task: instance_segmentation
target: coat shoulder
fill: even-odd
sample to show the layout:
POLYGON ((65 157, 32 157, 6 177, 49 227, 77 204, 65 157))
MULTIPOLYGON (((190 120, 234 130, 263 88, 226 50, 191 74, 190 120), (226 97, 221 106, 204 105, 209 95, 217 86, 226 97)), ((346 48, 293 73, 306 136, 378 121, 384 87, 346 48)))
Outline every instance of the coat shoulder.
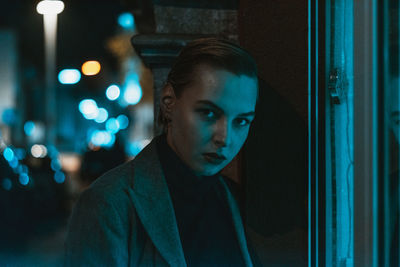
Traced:
POLYGON ((133 178, 134 180, 133 173, 134 175, 133 168, 134 162, 135 161, 131 160, 110 170, 102 175, 91 184, 89 188, 85 192, 86 194, 90 192, 92 194, 96 194, 96 195, 100 194, 107 198, 111 198, 116 197, 121 195, 121 193, 127 190, 133 186, 133 178))

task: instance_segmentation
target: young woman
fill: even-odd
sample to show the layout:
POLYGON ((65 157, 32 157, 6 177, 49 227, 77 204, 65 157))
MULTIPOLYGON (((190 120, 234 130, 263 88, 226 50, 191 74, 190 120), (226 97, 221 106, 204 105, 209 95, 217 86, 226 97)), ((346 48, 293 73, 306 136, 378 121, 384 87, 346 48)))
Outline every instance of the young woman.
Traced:
POLYGON ((238 206, 224 178, 219 173, 237 154, 246 140, 251 122, 254 118, 258 92, 257 69, 254 61, 248 53, 238 46, 227 41, 214 38, 206 38, 193 41, 182 50, 170 72, 161 96, 159 121, 163 126, 164 134, 155 138, 134 160, 112 170, 100 177, 81 196, 74 209, 70 222, 66 243, 65 266, 89 265, 100 266, 209 266, 216 265, 253 266, 249 252, 238 206))

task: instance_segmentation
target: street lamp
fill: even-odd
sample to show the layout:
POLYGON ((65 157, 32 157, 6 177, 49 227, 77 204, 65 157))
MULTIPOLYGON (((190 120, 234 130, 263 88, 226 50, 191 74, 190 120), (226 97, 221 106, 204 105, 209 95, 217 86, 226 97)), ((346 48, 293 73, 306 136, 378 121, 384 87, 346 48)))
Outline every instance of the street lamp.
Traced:
POLYGON ((56 15, 62 12, 64 8, 64 3, 61 1, 49 0, 45 0, 40 2, 37 4, 37 11, 38 13, 43 15, 54 14, 56 15))
POLYGON ((64 8, 64 4, 62 1, 50 0, 43 0, 37 4, 36 8, 38 13, 43 15, 44 20, 45 56, 45 64, 46 68, 45 77, 45 103, 46 125, 46 142, 48 145, 55 144, 56 136, 56 99, 55 95, 56 77, 56 44, 57 22, 57 15, 62 12, 64 8))

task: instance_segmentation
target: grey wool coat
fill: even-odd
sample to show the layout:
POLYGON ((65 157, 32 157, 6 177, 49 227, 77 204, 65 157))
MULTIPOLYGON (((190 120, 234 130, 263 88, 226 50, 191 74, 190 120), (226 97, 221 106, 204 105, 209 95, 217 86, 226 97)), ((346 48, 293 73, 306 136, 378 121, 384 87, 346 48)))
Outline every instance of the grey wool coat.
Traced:
MULTIPOLYGON (((120 166, 108 172, 94 182, 87 190, 83 192, 74 208, 70 219, 65 246, 64 266, 187 266, 181 244, 173 207, 156 149, 154 139, 135 159, 120 166)), ((248 250, 244 230, 237 203, 221 176, 220 178, 225 189, 223 193, 228 201, 239 244, 246 266, 253 266, 248 250)))

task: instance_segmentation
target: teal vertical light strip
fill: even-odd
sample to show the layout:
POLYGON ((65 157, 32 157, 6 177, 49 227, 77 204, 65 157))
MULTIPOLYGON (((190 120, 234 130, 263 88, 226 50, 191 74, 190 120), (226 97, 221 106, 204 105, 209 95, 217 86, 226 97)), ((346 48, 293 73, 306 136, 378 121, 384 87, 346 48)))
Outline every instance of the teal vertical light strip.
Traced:
POLYGON ((389 162, 390 158, 389 147, 389 128, 387 112, 390 110, 389 98, 391 95, 391 89, 389 81, 391 70, 390 68, 389 53, 391 53, 389 45, 389 27, 391 27, 391 15, 389 11, 389 5, 387 0, 383 1, 383 21, 382 26, 380 29, 383 33, 383 43, 382 47, 383 65, 383 77, 380 78, 383 79, 383 98, 380 103, 383 107, 384 112, 383 119, 383 123, 381 120, 382 140, 382 148, 383 154, 380 156, 383 157, 383 173, 383 178, 383 190, 380 191, 383 195, 383 215, 384 213, 383 221, 384 225, 383 229, 383 261, 384 267, 389 267, 390 261, 390 247, 391 235, 390 212, 390 203, 389 172, 389 162))
POLYGON ((372 0, 372 98, 372 164, 372 189, 373 221, 373 230, 372 261, 373 267, 378 267, 378 200, 378 170, 377 166, 378 160, 378 120, 377 116, 378 102, 378 94, 377 57, 377 22, 378 24, 377 15, 377 0, 372 0))
POLYGON ((316 0, 315 11, 315 108, 315 140, 316 138, 315 145, 315 169, 316 167, 315 174, 315 214, 315 251, 315 256, 316 266, 318 267, 319 263, 319 241, 318 243, 319 237, 319 226, 318 222, 319 218, 319 210, 318 201, 319 193, 318 195, 319 190, 319 186, 318 182, 319 178, 319 162, 318 160, 319 156, 318 152, 319 148, 318 132, 319 127, 318 122, 318 102, 319 96, 318 98, 319 93, 318 82, 318 71, 319 67, 318 62, 318 21, 318 0, 316 0))
MULTIPOLYGON (((329 100, 328 83, 328 78, 325 82, 325 89, 324 87, 325 95, 325 134, 325 179, 326 183, 325 190, 325 239, 325 266, 331 266, 333 261, 332 245, 333 241, 333 224, 332 217, 333 213, 332 198, 333 191, 332 190, 332 162, 331 131, 328 130, 331 128, 331 104, 329 100)), ((332 33, 331 25, 332 21, 332 14, 333 9, 331 0, 325 0, 325 52, 325 77, 329 77, 329 72, 332 61, 331 59, 332 53, 331 44, 332 46, 332 41, 331 37, 332 33)))
MULTIPOLYGON (((400 182, 397 187, 398 196, 397 197, 397 213, 399 217, 400 215, 400 182)), ((397 71, 397 75, 400 77, 400 52, 399 50, 397 61, 398 70, 397 71)), ((397 15, 398 16, 397 25, 400 29, 400 7, 398 5, 398 8, 397 12, 399 12, 397 15)), ((400 254, 400 237, 397 241, 397 252, 399 256, 400 254)), ((397 96, 397 107, 400 111, 400 92, 397 96)), ((399 79, 397 83, 396 89, 399 90, 400 88, 400 79, 399 79)), ((398 158, 397 163, 399 167, 400 165, 400 156, 398 153, 398 158)), ((400 30, 398 35, 399 39, 397 40, 400 45, 400 30)), ((400 179, 399 175, 398 177, 397 175, 396 179, 400 179)))
POLYGON ((312 208, 311 199, 312 201, 311 194, 311 176, 312 178, 311 169, 311 159, 312 159, 311 155, 312 151, 311 142, 311 112, 312 101, 311 92, 311 28, 311 15, 312 17, 311 10, 311 0, 308 0, 308 267, 312 267, 312 226, 311 228, 312 223, 311 218, 312 220, 312 208))
POLYGON ((348 183, 348 197, 349 219, 349 234, 347 250, 347 257, 348 267, 354 267, 354 195, 354 1, 345 0, 346 6, 346 16, 344 19, 345 22, 347 18, 352 18, 347 20, 347 34, 348 38, 345 44, 346 49, 345 52, 345 56, 348 56, 346 67, 350 78, 348 79, 349 85, 349 89, 347 98, 348 118, 347 122, 348 132, 348 139, 347 137, 349 158, 350 163, 349 176, 346 178, 348 183))

